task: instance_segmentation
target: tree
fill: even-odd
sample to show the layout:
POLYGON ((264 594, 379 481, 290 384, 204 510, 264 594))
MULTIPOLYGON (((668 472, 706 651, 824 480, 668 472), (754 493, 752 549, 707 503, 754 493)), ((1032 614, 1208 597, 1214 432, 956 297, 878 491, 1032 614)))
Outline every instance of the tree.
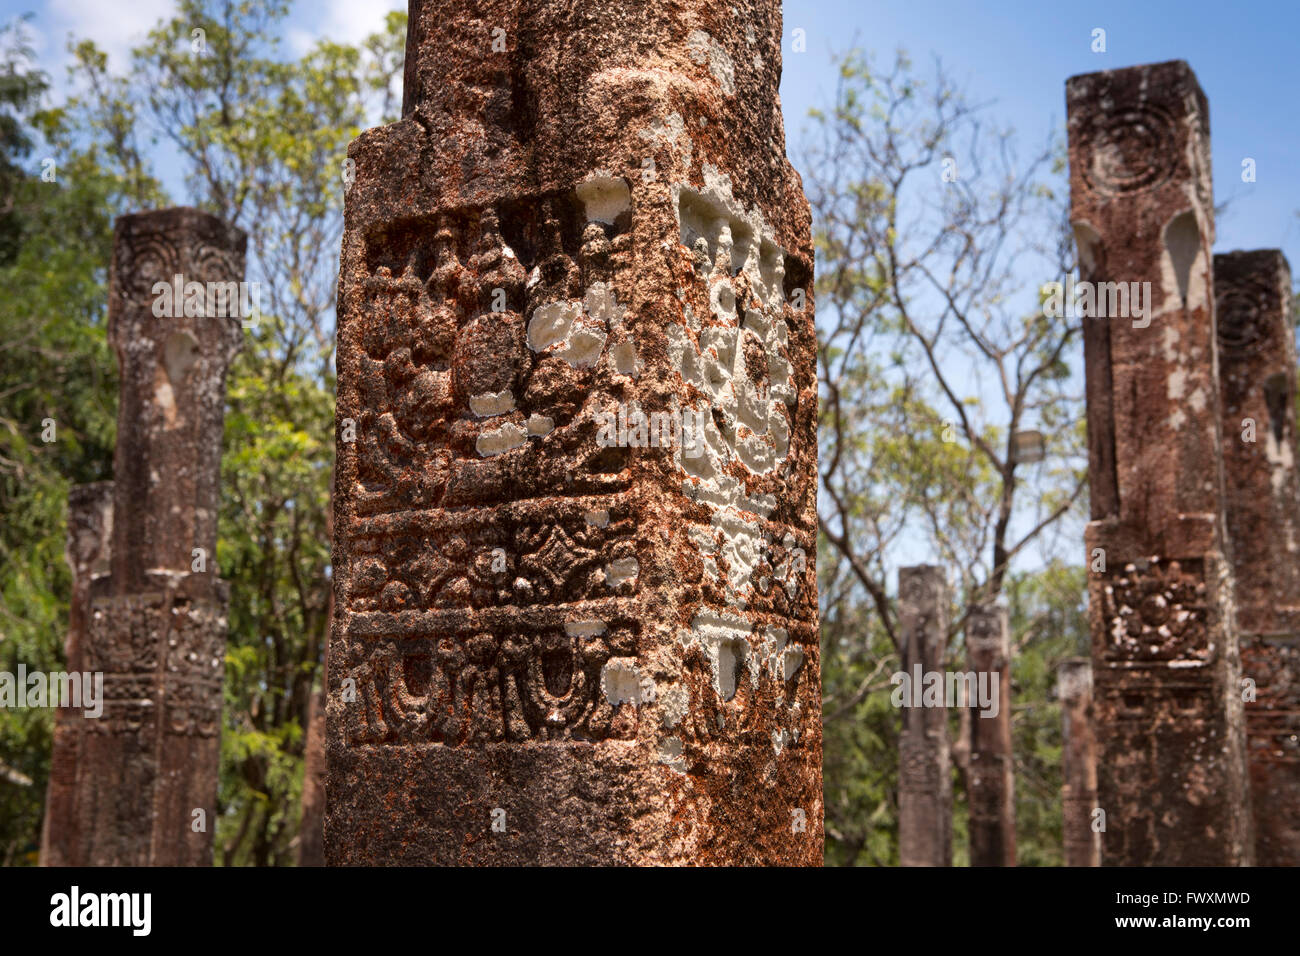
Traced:
MULTIPOLYGON (((814 140, 803 165, 816 228, 819 349, 823 658, 825 746, 867 746, 875 754, 897 751, 897 715, 875 701, 898 666, 900 648, 891 576, 898 565, 928 560, 947 567, 960 609, 1003 594, 1015 563, 1040 544, 1050 550, 1049 532, 1082 503, 1086 473, 1081 389, 1070 365, 1078 324, 1044 316, 1040 286, 1073 270, 1073 248, 1060 182, 1064 166, 1059 147, 1050 143, 1021 163, 1013 132, 987 127, 986 108, 969 105, 937 64, 924 79, 901 52, 887 71, 877 71, 868 57, 854 49, 840 59, 840 83, 829 111, 814 111, 814 140), (1017 447, 1027 431, 1042 434, 1045 463, 1031 466, 1017 447)), ((871 761, 866 781, 842 776, 834 757, 827 757, 828 855, 839 838, 847 842, 852 860, 874 840, 861 829, 864 817, 892 827, 896 755, 871 761)), ((953 616, 949 655, 965 621, 960 611, 953 616)), ((953 749, 960 770, 965 750, 963 725, 953 749)), ((892 862, 878 847, 869 851, 876 862, 892 862)))
MULTIPOLYGON (((36 150, 58 117, 40 108, 47 77, 34 68, 21 21, 0 33, 0 137, 5 145, 0 174, 4 213, 0 218, 0 426, 0 526, 0 671, 61 670, 71 581, 64 558, 67 487, 111 477, 118 379, 106 340, 105 284, 114 215, 124 204, 119 181, 83 152, 60 153, 53 167, 36 150)), ((53 714, 47 709, 0 708, 0 865, 35 861, 48 774, 53 714)))
MULTIPOLYGON (((94 212, 96 247, 78 249, 78 265, 91 274, 83 289, 102 349, 88 364, 96 381, 112 378, 113 363, 102 346, 103 307, 112 218, 117 214, 170 204, 154 173, 170 157, 183 169, 183 202, 218 214, 249 232, 249 280, 259 283, 263 321, 251 331, 229 373, 217 562, 232 590, 216 847, 219 863, 266 865, 288 863, 297 829, 303 729, 325 642, 330 583, 329 497, 333 462, 334 320, 346 146, 367 124, 391 118, 403 65, 405 15, 391 14, 382 31, 354 47, 322 40, 298 59, 282 55, 276 36, 288 3, 253 4, 236 0, 181 0, 175 16, 158 24, 119 74, 89 39, 73 44, 73 96, 35 121, 60 168, 60 196, 96 181, 112 192, 94 212)), ((69 481, 110 477, 111 465, 90 476, 57 468, 63 483, 48 496, 48 513, 61 525, 69 481)), ((67 581, 47 591, 54 613, 66 614, 67 581)), ((66 319, 70 331, 84 339, 90 318, 74 311, 66 319)), ((38 637, 42 653, 58 655, 54 631, 38 637)), ((34 548, 33 536, 17 530, 14 548, 34 548)), ((48 561, 63 551, 60 539, 40 553, 48 561)), ((14 281, 30 283, 33 264, 14 281)), ((112 428, 103 447, 111 464, 112 428)), ((104 403, 111 422, 113 388, 104 403)), ((53 574, 67 577, 60 558, 53 574)))

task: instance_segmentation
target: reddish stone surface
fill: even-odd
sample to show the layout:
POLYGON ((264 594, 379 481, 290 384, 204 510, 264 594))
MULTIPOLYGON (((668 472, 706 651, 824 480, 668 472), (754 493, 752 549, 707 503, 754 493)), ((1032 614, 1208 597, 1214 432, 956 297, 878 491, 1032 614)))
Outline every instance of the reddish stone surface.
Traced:
POLYGON ((1234 865, 1251 863, 1253 853, 1232 577, 1226 554, 1211 252, 1214 234, 1207 102, 1189 67, 1177 61, 1073 77, 1067 83, 1072 217, 1079 245, 1082 281, 1150 282, 1150 308, 1147 317, 1084 319, 1092 514, 1086 533, 1096 726, 1099 750, 1099 804, 1107 814, 1102 857, 1105 865, 1234 865))
POLYGON ((970 607, 966 624, 966 645, 969 668, 983 687, 997 686, 997 713, 983 707, 978 699, 970 704, 971 747, 968 777, 970 860, 972 866, 1014 866, 1016 862, 1014 766, 1011 729, 1011 685, 1009 627, 1006 606, 998 602, 985 603, 970 607))
MULTIPOLYGON (((90 591, 93 578, 108 573, 112 522, 113 484, 109 481, 71 487, 69 491, 66 558, 72 573, 72 589, 69 612, 69 626, 65 644, 65 667, 68 674, 80 674, 84 669, 83 645, 90 612, 90 591)), ((85 719, 85 709, 57 708, 55 712, 50 774, 42 832, 40 859, 41 865, 56 866, 68 865, 78 854, 77 803, 79 794, 78 775, 81 766, 79 743, 85 719)))
POLYGON ((1300 860, 1300 650, 1295 641, 1272 638, 1249 638, 1243 650, 1244 672, 1256 680, 1256 700, 1246 704, 1250 775, 1255 816, 1257 864, 1265 866, 1295 866, 1300 860))
POLYGON ((243 281, 246 236, 211 215, 180 208, 124 216, 117 221, 110 281, 109 336, 118 356, 121 384, 112 509, 111 572, 91 581, 89 614, 80 651, 83 669, 103 673, 104 707, 101 718, 82 720, 77 749, 75 816, 65 839, 65 862, 74 865, 210 865, 215 824, 227 588, 216 576, 215 546, 226 369, 241 341, 240 319, 202 314, 180 317, 155 314, 155 283, 171 283, 175 274, 200 283, 243 281), (203 810, 203 830, 197 832, 195 810, 203 810))
POLYGON ((1094 827, 1094 811, 1098 808, 1096 750, 1093 722, 1091 662, 1085 659, 1071 659, 1062 662, 1058 671, 1058 691, 1062 712, 1063 836, 1065 865, 1076 867, 1095 867, 1100 865, 1100 831, 1094 827))
POLYGON ((301 818, 297 860, 298 866, 325 866, 323 826, 325 806, 325 704, 323 690, 312 695, 304 747, 304 775, 301 805, 301 818))
POLYGON ((416 2, 411 3, 403 120, 355 140, 340 277, 338 443, 335 525, 336 610, 329 656, 326 853, 329 864, 820 863, 822 846, 820 699, 815 581, 815 345, 809 208, 785 153, 778 90, 781 24, 778 3, 752 0, 725 9, 618 3, 416 2), (700 455, 601 430, 617 414, 699 415, 706 436, 700 455))
MULTIPOLYGON (((946 707, 923 707, 915 696, 903 709, 900 739, 899 811, 899 846, 901 866, 952 866, 952 766, 946 707)), ((903 672, 910 676, 914 695, 922 687, 914 679, 918 665, 922 674, 945 672, 951 597, 942 567, 916 566, 899 569, 899 625, 903 672)))
POLYGON ((1249 762, 1255 814, 1257 864, 1298 866, 1300 857, 1300 643, 1300 489, 1295 460, 1296 439, 1295 406, 1296 354, 1289 314, 1291 279, 1288 263, 1277 249, 1215 255, 1214 261, 1227 520, 1234 569, 1244 677, 1254 681, 1257 699, 1245 701, 1249 762))

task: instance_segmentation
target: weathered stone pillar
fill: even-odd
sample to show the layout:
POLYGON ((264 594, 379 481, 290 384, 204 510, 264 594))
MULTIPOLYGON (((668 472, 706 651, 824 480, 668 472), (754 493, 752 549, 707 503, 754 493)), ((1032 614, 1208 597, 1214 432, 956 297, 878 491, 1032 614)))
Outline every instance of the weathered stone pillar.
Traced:
POLYGON ((215 553, 226 370, 241 341, 239 311, 246 236, 217 218, 193 209, 169 209, 120 217, 116 225, 109 302, 109 337, 118 355, 121 383, 112 513, 111 574, 94 580, 82 666, 104 675, 104 709, 101 718, 83 720, 77 780, 78 847, 71 863, 82 865, 204 865, 212 862, 228 588, 216 577, 215 553), (221 283, 220 296, 210 294, 208 283, 221 283))
POLYGON ((1014 866, 1016 861, 1014 769, 1011 726, 1011 688, 1009 631, 1007 609, 1002 602, 981 602, 969 608, 965 629, 969 671, 975 675, 976 686, 971 708, 971 744, 968 783, 970 861, 972 866, 1014 866))
POLYGON ((304 746, 304 776, 301 801, 301 817, 297 855, 297 865, 307 867, 324 866, 323 826, 325 806, 325 719, 323 689, 312 694, 304 746))
POLYGON ((1063 834, 1065 865, 1075 867, 1100 867, 1100 833, 1093 828, 1093 814, 1097 807, 1097 774, 1095 737, 1092 725, 1092 667, 1088 659, 1067 659, 1058 667, 1058 693, 1062 714, 1062 766, 1063 834))
POLYGON ((1231 573, 1225 555, 1214 311, 1210 253, 1214 232, 1207 103, 1188 65, 1178 61, 1073 77, 1067 83, 1072 215, 1079 248, 1081 277, 1109 317, 1084 319, 1092 520, 1086 529, 1100 805, 1107 815, 1102 858, 1109 865, 1226 865, 1250 862, 1252 845, 1231 573))
MULTIPOLYGON (((69 610, 69 624, 65 642, 65 661, 67 673, 85 689, 81 676, 85 671, 83 647, 90 610, 91 583, 94 577, 108 573, 112 522, 112 481, 73 486, 69 492, 65 556, 72 572, 72 588, 69 610)), ((77 849, 83 838, 77 827, 78 774, 80 765, 80 740, 88 705, 77 709, 57 708, 55 712, 50 774, 42 832, 40 859, 41 865, 64 866, 77 858, 77 849)))
POLYGON ((412 0, 402 121, 362 135, 348 150, 356 176, 347 197, 339 308, 339 435, 335 522, 336 610, 329 665, 326 851, 327 863, 820 863, 822 850, 821 753, 815 555, 816 390, 809 207, 785 155, 779 99, 781 16, 775 0, 659 5, 623 0, 574 8, 561 0, 412 0))
POLYGON ((903 708, 900 741, 899 821, 899 858, 902 866, 950 866, 952 862, 952 789, 950 748, 947 723, 948 713, 946 706, 923 706, 920 696, 926 673, 944 675, 951 600, 943 568, 935 566, 914 566, 899 569, 899 627, 902 650, 902 670, 908 675, 913 692, 911 703, 903 708))
POLYGON ((1300 670, 1300 480, 1297 475, 1295 405, 1296 355, 1289 313, 1291 286, 1290 269, 1280 250, 1263 250, 1214 256, 1226 498, 1226 517, 1235 581, 1243 676, 1254 683, 1245 689, 1248 759, 1255 816, 1256 861, 1259 865, 1300 866, 1300 670))

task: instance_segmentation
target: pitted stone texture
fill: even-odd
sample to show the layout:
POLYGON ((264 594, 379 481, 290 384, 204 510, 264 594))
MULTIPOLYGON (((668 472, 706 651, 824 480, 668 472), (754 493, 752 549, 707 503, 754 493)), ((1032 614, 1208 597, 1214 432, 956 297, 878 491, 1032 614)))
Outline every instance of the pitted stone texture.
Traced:
POLYGON ((150 576, 153 588, 128 595, 94 596, 85 652, 86 668, 104 673, 103 716, 83 721, 81 743, 87 786, 93 793, 79 801, 79 827, 86 836, 83 865, 211 865, 211 833, 215 815, 227 594, 224 582, 203 580, 199 575, 160 572, 150 576), (194 809, 205 811, 206 833, 192 830, 194 809))
POLYGON ((1300 711, 1300 682, 1295 679, 1300 621, 1300 487, 1296 467, 1295 382, 1296 356, 1289 314, 1291 282, 1289 266, 1279 250, 1263 250, 1214 256, 1227 520, 1235 579, 1243 677, 1254 681, 1257 697, 1245 703, 1258 865, 1300 865, 1300 750, 1295 743, 1300 711))
POLYGON ((1014 866, 1016 862, 1014 769, 1011 728, 1011 707, 1010 641, 1007 609, 1003 603, 983 601, 968 608, 965 637, 969 671, 977 675, 977 686, 998 687, 998 713, 985 716, 979 701, 970 703, 971 740, 968 779, 970 858, 972 866, 1014 866))
POLYGON ((1214 262, 1227 524, 1236 575, 1237 620, 1242 635, 1293 637, 1300 633, 1300 481, 1296 466, 1295 392, 1296 360, 1293 329, 1289 320, 1291 280, 1287 261, 1276 249, 1215 255, 1214 262))
POLYGON ((190 569, 195 548, 205 549, 208 567, 214 566, 226 371, 243 336, 238 318, 156 316, 156 283, 171 284, 177 274, 187 282, 243 282, 246 235, 215 217, 194 209, 175 208, 120 217, 116 224, 110 286, 108 333, 119 362, 121 382, 114 478, 116 485, 113 564, 118 589, 140 587, 150 569, 190 569))
POLYGON ((821 855, 820 696, 815 581, 815 389, 809 209, 784 152, 777 88, 780 26, 777 4, 752 0, 726 16, 621 1, 572 13, 565 3, 412 3, 403 119, 351 144, 358 174, 348 193, 340 288, 338 418, 357 422, 357 442, 339 442, 335 550, 337 612, 330 647, 326 851, 330 863, 819 863, 821 855), (607 441, 599 424, 622 411, 678 422, 703 417, 702 455, 676 442, 607 441), (699 235, 684 236, 683 201, 710 214, 699 235), (683 238, 703 240, 708 269, 683 238))
MULTIPOLYGON (((79 675, 86 669, 84 649, 90 614, 90 594, 93 579, 108 573, 112 530, 113 482, 100 482, 72 487, 69 492, 66 558, 72 573, 72 591, 69 610, 69 626, 65 644, 65 667, 68 674, 79 675)), ((66 866, 76 860, 83 836, 78 827, 79 776, 83 771, 80 743, 86 709, 57 708, 55 712, 50 774, 42 833, 40 860, 43 866, 66 866)))
POLYGON ((1092 517, 1086 531, 1100 806, 1107 814, 1102 861, 1108 865, 1236 865, 1251 862, 1253 851, 1231 569, 1227 561, 1211 253, 1214 235, 1208 105, 1188 65, 1177 61, 1073 77, 1067 83, 1072 218, 1079 247, 1081 279, 1092 282, 1150 282, 1149 324, 1114 318, 1084 320, 1092 517))
POLYGON ((72 865, 209 865, 215 824, 228 587, 216 577, 216 530, 226 370, 241 340, 239 317, 206 315, 207 303, 190 316, 174 317, 159 302, 158 282, 241 283, 247 237, 218 219, 194 209, 169 209, 121 217, 116 224, 109 299, 109 336, 119 358, 121 385, 113 493, 110 573, 93 577, 87 592, 87 614, 79 652, 82 669, 103 674, 103 715, 78 723, 75 810, 66 862, 72 865), (203 829, 196 829, 195 810, 203 810, 203 829))
POLYGON ((1292 639, 1248 638, 1243 647, 1243 673, 1256 679, 1256 700, 1245 704, 1248 735, 1248 756, 1255 816, 1257 864, 1267 866, 1295 866, 1300 859, 1300 698, 1300 649, 1292 639))
MULTIPOLYGON (((900 864, 904 866, 950 866, 952 862, 952 792, 951 763, 947 707, 922 707, 915 693, 910 705, 903 708, 900 738, 899 835, 900 864)), ((918 666, 923 674, 945 672, 951 598, 943 568, 929 565, 899 568, 899 628, 902 651, 902 670, 912 679, 918 666)), ((914 683, 916 693, 921 686, 914 683)))
POLYGON ((1065 865, 1075 867, 1094 867, 1100 865, 1100 831, 1095 824, 1100 820, 1093 815, 1098 808, 1096 748, 1093 726, 1092 670, 1090 660, 1071 659, 1062 662, 1058 671, 1058 694, 1062 711, 1062 772, 1063 828, 1065 865))
POLYGON ((299 866, 324 866, 323 824, 325 805, 325 715, 323 691, 317 691, 311 698, 304 747, 304 774, 297 860, 299 866))

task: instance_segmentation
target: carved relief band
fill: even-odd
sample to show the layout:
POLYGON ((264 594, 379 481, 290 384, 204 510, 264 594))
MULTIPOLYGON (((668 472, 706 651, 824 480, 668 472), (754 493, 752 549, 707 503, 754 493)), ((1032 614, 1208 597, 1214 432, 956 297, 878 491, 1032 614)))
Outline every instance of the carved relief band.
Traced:
POLYGON ((436 3, 412 2, 403 120, 355 141, 340 280, 336 596, 328 701, 326 858, 331 864, 420 863, 819 862, 821 854, 820 707, 815 579, 815 391, 809 211, 785 157, 776 88, 781 16, 775 3, 752 1, 723 22, 617 1, 573 22, 562 3, 436 3), (494 51, 488 23, 502 26, 505 48, 494 51))

